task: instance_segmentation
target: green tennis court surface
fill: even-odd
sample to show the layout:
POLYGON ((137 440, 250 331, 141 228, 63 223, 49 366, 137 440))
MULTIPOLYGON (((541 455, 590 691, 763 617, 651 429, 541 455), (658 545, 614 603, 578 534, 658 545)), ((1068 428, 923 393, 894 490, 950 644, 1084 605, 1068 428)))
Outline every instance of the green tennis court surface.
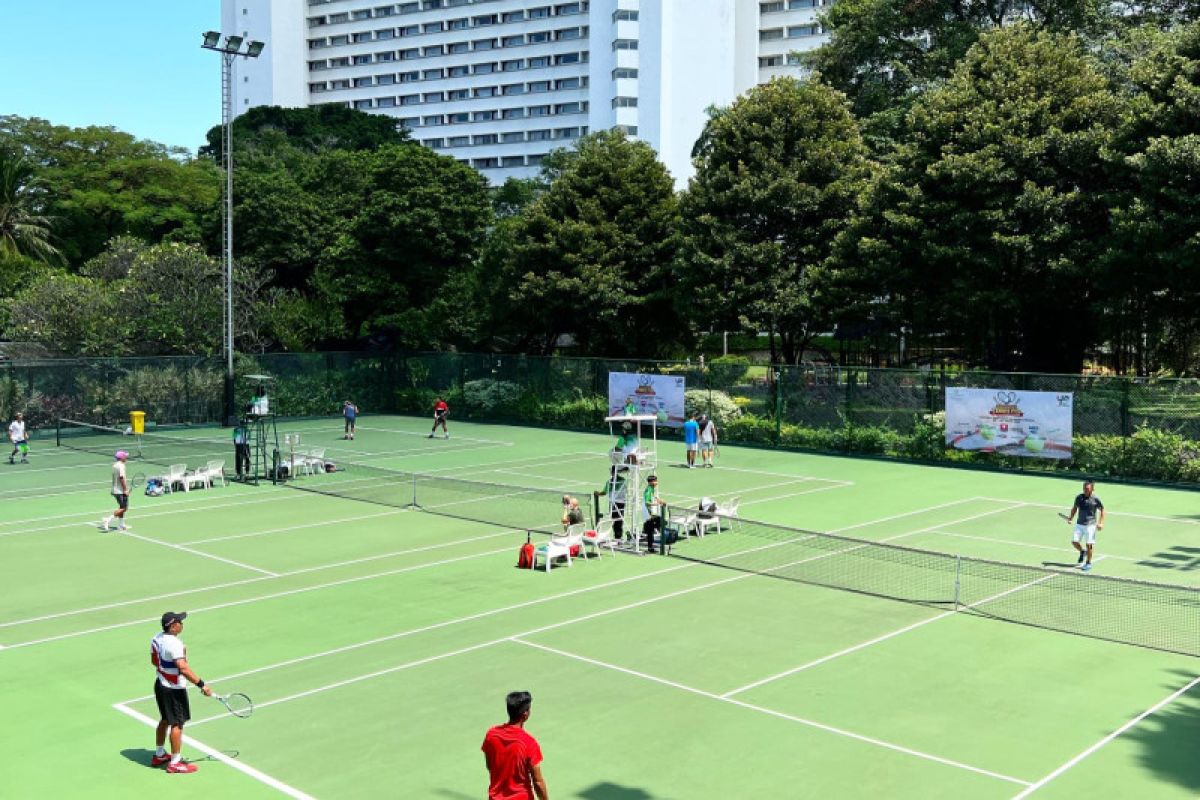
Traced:
MULTIPOLYGON (((428 420, 369 416, 353 442, 342 441, 340 419, 283 425, 347 471, 301 476, 296 488, 239 485, 132 499, 128 534, 100 533, 97 522, 109 508, 109 459, 34 439, 30 465, 0 464, 0 686, 2 690, 0 797, 140 797, 165 788, 173 797, 480 798, 487 793, 480 743, 487 727, 502 720, 504 694, 524 688, 535 696, 529 730, 541 741, 551 796, 606 800, 769 797, 855 798, 1194 797, 1200 790, 1200 658, 991 619, 983 596, 976 608, 945 605, 945 569, 854 564, 864 582, 890 580, 885 594, 938 587, 922 605, 824 586, 781 568, 811 555, 739 562, 773 542, 753 521, 1038 568, 992 594, 1055 605, 1057 586, 1078 586, 1068 527, 1060 518, 1079 489, 1075 481, 723 447, 716 469, 682 470, 682 444, 660 444, 660 492, 670 502, 692 507, 700 496, 741 500, 741 526, 677 544, 676 557, 607 555, 536 573, 514 568, 525 527, 556 527, 561 490, 589 496, 605 484, 609 438, 602 436, 451 422, 451 439, 427 439, 428 420), (183 635, 194 670, 220 692, 243 691, 256 701, 252 719, 238 719, 194 691, 185 754, 200 765, 195 775, 168 775, 149 767, 155 716, 147 645, 165 609, 190 611, 183 635), (495 491, 427 503, 438 514, 406 507, 405 486, 372 483, 367 466, 496 485, 495 491), (335 496, 358 484, 358 500, 335 496)), ((1192 653, 1200 605, 1189 614, 1175 591, 1171 617, 1131 611, 1130 601, 1106 589, 1109 576, 1200 588, 1200 506, 1194 493, 1101 483, 1096 488, 1110 514, 1098 541, 1094 587, 1078 627, 1120 638, 1176 641, 1192 653)), ((831 577, 844 551, 822 563, 831 577)), ((227 430, 201 433, 226 442, 227 430)))

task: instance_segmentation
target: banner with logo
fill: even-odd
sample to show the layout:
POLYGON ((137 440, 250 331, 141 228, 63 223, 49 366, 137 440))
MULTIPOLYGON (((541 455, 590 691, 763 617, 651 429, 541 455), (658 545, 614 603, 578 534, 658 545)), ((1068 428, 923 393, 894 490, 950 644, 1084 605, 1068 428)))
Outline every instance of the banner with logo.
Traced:
POLYGON ((947 446, 955 449, 1002 453, 1008 455, 1044 458, 1069 459, 1072 455, 1073 394, 1069 393, 963 388, 947 388, 945 400, 946 418, 945 438, 947 446))
POLYGON ((680 376, 609 372, 609 416, 623 414, 627 403, 632 403, 637 415, 657 415, 658 425, 669 427, 681 427, 685 419, 685 379, 680 376))

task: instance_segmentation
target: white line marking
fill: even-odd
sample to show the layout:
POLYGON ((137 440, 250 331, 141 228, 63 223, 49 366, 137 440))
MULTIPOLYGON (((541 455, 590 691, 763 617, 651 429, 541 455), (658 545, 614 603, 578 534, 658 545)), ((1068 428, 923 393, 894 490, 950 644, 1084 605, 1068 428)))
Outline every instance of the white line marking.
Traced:
MULTIPOLYGON (((937 530, 930 533, 949 537, 1003 544, 1018 547, 1054 551, 1072 557, 1077 557, 1077 553, 1071 547, 1063 546, 1045 545, 1034 543, 990 537, 973 535, 944 530, 937 530)), ((1103 557, 1108 559, 1136 563, 1140 563, 1146 561, 1148 557, 1137 558, 1120 556, 1107 553, 1103 557)), ((1063 532, 1069 537, 1070 531, 1063 532)))
MULTIPOLYGON (((296 800, 315 800, 311 796, 239 760, 231 758, 222 752, 199 741, 189 735, 185 734, 183 738, 186 744, 214 759, 296 800)), ((157 722, 146 715, 118 703, 113 705, 114 709, 151 728, 157 728, 157 722)))
MULTIPOLYGON (((0 629, 65 617, 79 615, 157 600, 173 599, 195 594, 272 580, 272 576, 261 576, 148 596, 18 620, 0 623, 0 629)), ((279 573, 279 579, 353 565, 466 544, 512 534, 512 530, 507 529, 500 532, 375 555, 303 568, 279 573)), ((377 574, 383 577, 391 572, 377 574)))
POLYGON ((555 648, 527 641, 517 637, 511 637, 509 641, 564 657, 626 674, 710 699, 795 722, 809 727, 933 762, 1023 786, 1029 786, 1029 782, 1006 775, 902 746, 807 719, 725 697, 694 687, 555 648))
MULTIPOLYGON (((956 608, 925 619, 888 633, 798 666, 729 691, 720 696, 727 698, 806 670, 885 641, 932 623, 959 614, 960 610, 956 608)), ((1055 574, 1047 575, 976 602, 964 605, 964 608, 976 608, 1059 575, 1055 574)))
POLYGON ((145 542, 181 551, 197 556, 214 560, 237 567, 257 572, 272 577, 278 577, 278 573, 265 569, 187 547, 183 545, 175 544, 132 533, 128 530, 123 531, 114 531, 119 535, 145 542))
POLYGON ((248 538, 320 527, 338 525, 346 523, 397 515, 404 512, 403 508, 389 511, 339 518, 292 526, 215 537, 185 541, 183 545, 194 545, 248 538))
MULTIPOLYGON (((1108 511, 1106 515, 1106 519, 1110 517, 1126 517, 1190 525, 1200 525, 1200 521, 1191 519, 1134 513, 1126 511, 1108 511)), ((1022 504, 1032 507, 1063 510, 1065 508, 1069 509, 1069 505, 1065 504, 1042 503, 1029 501, 1022 504)), ((978 499, 991 500, 999 502, 1013 502, 1006 499, 986 497, 982 497, 978 499)), ((1063 525, 1060 521, 1056 524, 1063 525)))
MULTIPOLYGON (((511 552, 509 547, 445 560, 356 577, 249 598, 216 604, 196 609, 198 611, 209 611, 255 603, 287 596, 389 576, 471 559, 492 556, 502 553, 511 552)), ((138 625, 144 625, 155 621, 159 617, 152 617, 133 620, 17 643, 7 645, 7 649, 31 646, 138 625)))
MULTIPOLYGON (((840 533, 885 522, 928 513, 932 511, 955 506, 974 501, 981 498, 963 498, 906 512, 900 513, 877 519, 833 529, 829 532, 840 533)), ((1016 501, 997 501, 1010 505, 1016 501)))
MULTIPOLYGON (((413 431, 398 429, 358 426, 357 430, 396 433, 412 436, 418 436, 428 438, 428 432, 413 431)), ((477 442, 495 445, 514 446, 515 442, 480 438, 453 436, 450 441, 458 441, 477 442)))
POLYGON ((1132 719, 1041 779, 1029 785, 1025 790, 1014 796, 1013 800, 1022 800, 1043 787, 1146 719, 1174 701, 1200 684, 1200 677, 1196 677, 1184 686, 1153 706, 1132 719))

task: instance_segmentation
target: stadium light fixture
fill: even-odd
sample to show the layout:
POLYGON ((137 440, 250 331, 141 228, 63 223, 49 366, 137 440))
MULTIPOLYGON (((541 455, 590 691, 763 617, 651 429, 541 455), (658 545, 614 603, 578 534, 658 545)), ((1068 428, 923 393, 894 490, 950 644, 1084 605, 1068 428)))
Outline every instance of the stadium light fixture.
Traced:
POLYGON ((222 145, 226 179, 223 212, 223 263, 225 304, 224 309, 224 329, 226 365, 224 400, 224 415, 226 424, 235 425, 237 421, 234 387, 234 329, 233 276, 233 166, 232 127, 234 114, 233 91, 233 65, 237 58, 256 58, 264 51, 264 42, 251 40, 245 52, 241 49, 245 36, 228 35, 223 45, 219 44, 221 35, 218 31, 208 31, 203 34, 202 48, 220 53, 222 64, 222 145))

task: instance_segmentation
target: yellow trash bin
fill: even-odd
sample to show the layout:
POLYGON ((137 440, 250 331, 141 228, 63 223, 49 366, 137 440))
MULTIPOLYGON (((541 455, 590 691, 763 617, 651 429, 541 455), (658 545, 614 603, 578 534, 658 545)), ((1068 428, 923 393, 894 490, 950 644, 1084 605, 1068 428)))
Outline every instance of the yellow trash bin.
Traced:
POLYGON ((141 411, 130 411, 130 421, 133 434, 139 435, 144 433, 145 421, 145 412, 141 411))

